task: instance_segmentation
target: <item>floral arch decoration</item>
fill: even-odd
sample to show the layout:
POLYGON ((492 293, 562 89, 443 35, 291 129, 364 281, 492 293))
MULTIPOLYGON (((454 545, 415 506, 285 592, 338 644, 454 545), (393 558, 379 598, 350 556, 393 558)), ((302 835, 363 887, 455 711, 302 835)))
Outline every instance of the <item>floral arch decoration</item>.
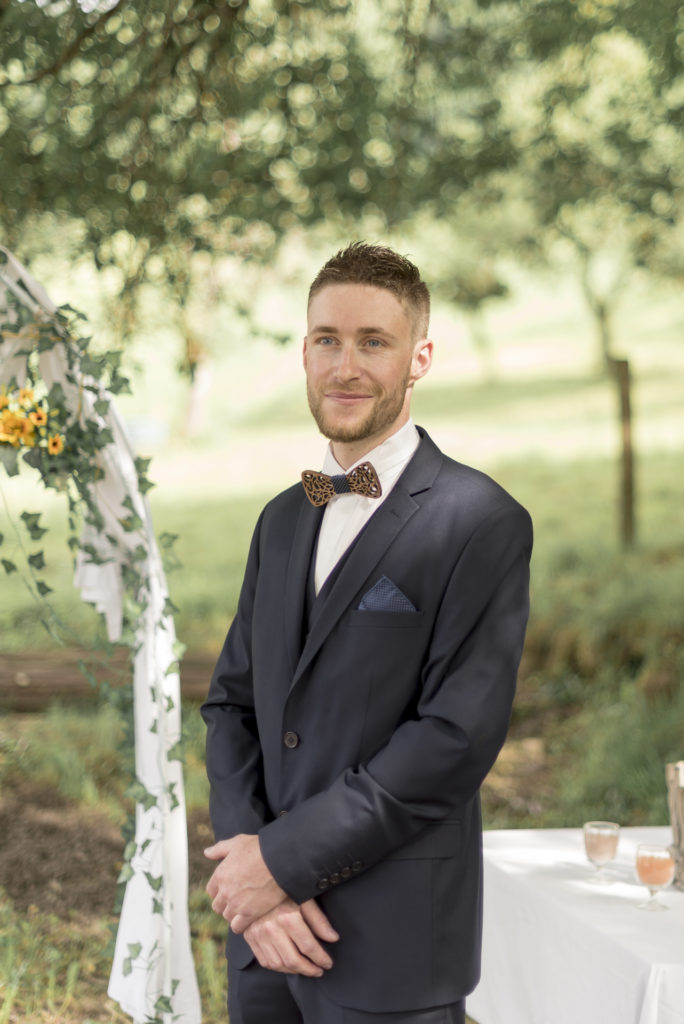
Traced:
MULTIPOLYGON (((181 739, 179 661, 182 651, 177 642, 163 566, 147 499, 147 460, 136 459, 112 398, 128 384, 119 371, 117 356, 96 356, 70 326, 72 310, 58 310, 38 283, 7 249, 0 245, 0 460, 9 476, 17 475, 21 461, 37 469, 44 485, 65 492, 69 506, 70 544, 75 553, 75 585, 104 617, 110 643, 129 643, 133 666, 133 709, 135 740, 135 837, 126 846, 120 881, 126 883, 108 992, 138 1024, 201 1024, 199 996, 191 951, 187 902, 188 880, 187 835, 180 743, 181 739)), ((26 556, 36 598, 43 599, 50 589, 39 575, 44 563, 41 551, 26 556)), ((20 515, 32 542, 43 536, 39 512, 20 515)), ((8 575, 17 569, 13 562, 3 557, 0 563, 8 575)))

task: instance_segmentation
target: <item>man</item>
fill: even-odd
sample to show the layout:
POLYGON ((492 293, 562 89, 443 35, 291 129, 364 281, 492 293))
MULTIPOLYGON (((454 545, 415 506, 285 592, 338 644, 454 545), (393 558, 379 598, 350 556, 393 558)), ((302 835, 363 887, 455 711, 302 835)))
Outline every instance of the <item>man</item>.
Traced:
POLYGON ((208 727, 207 760, 216 844, 205 853, 218 863, 207 887, 215 911, 229 920, 229 1011, 231 1024, 448 1024, 464 1021, 464 998, 478 980, 481 926, 481 828, 478 790, 505 739, 527 618, 531 523, 525 510, 487 476, 446 458, 409 417, 413 386, 430 368, 433 346, 428 339, 429 293, 415 265, 387 248, 357 242, 330 259, 311 285, 303 355, 309 405, 320 431, 330 440, 321 477, 312 471, 266 506, 255 529, 237 612, 215 670, 203 714, 208 727))

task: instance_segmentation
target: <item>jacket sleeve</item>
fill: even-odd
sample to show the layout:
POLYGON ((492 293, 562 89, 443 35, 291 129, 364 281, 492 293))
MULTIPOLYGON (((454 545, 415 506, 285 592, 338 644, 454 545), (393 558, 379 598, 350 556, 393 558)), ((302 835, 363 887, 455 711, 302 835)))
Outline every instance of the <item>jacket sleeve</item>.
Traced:
POLYGON ((326 790, 316 794, 259 830, 263 858, 281 887, 299 904, 327 887, 331 876, 342 881, 380 861, 429 825, 455 818, 477 792, 503 744, 508 726, 529 609, 529 562, 532 544, 531 522, 526 511, 516 504, 495 510, 475 530, 457 560, 439 606, 428 654, 423 665, 415 714, 399 725, 387 743, 368 762, 344 771, 326 790))
POLYGON ((253 701, 251 644, 252 614, 259 558, 260 517, 252 540, 236 615, 230 628, 213 674, 207 699, 200 710, 207 727, 206 762, 210 786, 210 813, 216 840, 230 838, 239 833, 255 834, 270 819, 265 798, 262 760, 253 701))

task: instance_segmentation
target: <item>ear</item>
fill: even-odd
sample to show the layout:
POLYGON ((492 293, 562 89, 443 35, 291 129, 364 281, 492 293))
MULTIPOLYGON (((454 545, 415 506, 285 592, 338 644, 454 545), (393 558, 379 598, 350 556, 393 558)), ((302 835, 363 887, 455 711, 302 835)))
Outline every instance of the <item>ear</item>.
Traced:
POLYGON ((428 372, 432 363, 433 349, 433 342, 429 339, 423 339, 415 344, 411 365, 411 370, 410 379, 412 383, 421 378, 428 372))

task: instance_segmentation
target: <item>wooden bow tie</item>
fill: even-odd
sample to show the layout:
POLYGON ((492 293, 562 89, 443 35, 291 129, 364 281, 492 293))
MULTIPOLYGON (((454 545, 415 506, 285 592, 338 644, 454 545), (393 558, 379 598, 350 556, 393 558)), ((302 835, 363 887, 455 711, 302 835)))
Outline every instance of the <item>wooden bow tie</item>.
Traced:
POLYGON ((379 498, 383 492, 376 472, 370 462, 364 462, 346 474, 331 476, 317 471, 303 471, 302 476, 302 482, 307 497, 312 504, 317 507, 323 506, 336 494, 350 493, 373 498, 379 498))

